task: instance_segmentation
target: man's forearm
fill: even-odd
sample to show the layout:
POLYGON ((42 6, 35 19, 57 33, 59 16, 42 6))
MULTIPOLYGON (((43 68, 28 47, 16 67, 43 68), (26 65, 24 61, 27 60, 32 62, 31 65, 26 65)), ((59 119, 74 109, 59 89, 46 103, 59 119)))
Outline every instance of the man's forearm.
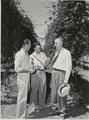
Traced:
POLYGON ((71 71, 71 67, 67 70, 66 70, 64 82, 67 83, 68 83, 68 82, 70 75, 71 71))
POLYGON ((26 73, 31 71, 29 70, 27 70, 29 69, 18 67, 20 68, 15 68, 15 71, 18 73, 26 73))

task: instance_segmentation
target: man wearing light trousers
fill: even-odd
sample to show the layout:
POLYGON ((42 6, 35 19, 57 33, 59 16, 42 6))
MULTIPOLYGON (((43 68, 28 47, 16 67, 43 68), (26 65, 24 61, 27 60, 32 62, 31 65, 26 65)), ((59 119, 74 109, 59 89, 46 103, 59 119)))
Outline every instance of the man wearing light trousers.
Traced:
POLYGON ((30 55, 30 64, 32 59, 33 60, 33 64, 34 68, 36 71, 35 73, 31 75, 31 93, 30 95, 32 99, 32 103, 34 104, 33 107, 34 105, 34 109, 38 109, 38 111, 40 111, 44 109, 46 96, 46 77, 45 70, 45 66, 47 62, 47 58, 46 55, 42 52, 41 51, 41 45, 39 43, 35 43, 34 48, 35 51, 30 55))
POLYGON ((31 46, 31 42, 27 39, 26 38, 23 42, 22 47, 15 55, 15 70, 17 74, 17 81, 18 91, 17 100, 17 104, 16 117, 19 118, 25 118, 26 110, 26 105, 27 97, 28 87, 30 75, 31 74, 29 73, 34 71, 30 69, 29 61, 29 57, 28 52, 31 46))
POLYGON ((56 49, 54 57, 52 61, 52 73, 51 88, 51 101, 53 111, 56 107, 55 104, 56 106, 55 102, 56 104, 57 102, 57 106, 61 116, 64 116, 65 110, 65 108, 67 96, 63 97, 58 96, 58 92, 59 86, 63 84, 64 83, 68 83, 68 81, 72 68, 72 62, 71 55, 70 51, 64 48, 63 45, 63 38, 62 36, 58 38, 55 40, 55 47, 56 49))

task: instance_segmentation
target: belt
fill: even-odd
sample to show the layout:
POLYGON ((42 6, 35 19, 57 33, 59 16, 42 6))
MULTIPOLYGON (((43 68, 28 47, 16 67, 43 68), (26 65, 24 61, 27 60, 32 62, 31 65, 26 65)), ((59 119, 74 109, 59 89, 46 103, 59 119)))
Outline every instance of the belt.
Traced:
POLYGON ((44 71, 46 69, 40 69, 40 71, 44 71))
POLYGON ((65 70, 63 70, 52 68, 52 70, 61 71, 61 72, 65 72, 65 70))
POLYGON ((45 71, 45 69, 38 69, 40 70, 36 70, 39 71, 45 71))

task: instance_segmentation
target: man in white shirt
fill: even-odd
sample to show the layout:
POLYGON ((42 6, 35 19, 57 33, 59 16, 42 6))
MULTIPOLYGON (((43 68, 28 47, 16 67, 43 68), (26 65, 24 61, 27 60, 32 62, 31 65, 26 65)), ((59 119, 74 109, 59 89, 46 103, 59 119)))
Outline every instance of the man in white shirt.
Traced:
POLYGON ((17 74, 17 81, 18 91, 17 102, 17 106, 16 117, 19 118, 25 118, 26 108, 27 95, 28 87, 29 80, 30 76, 30 72, 34 72, 35 71, 30 69, 29 58, 28 52, 31 46, 31 42, 27 39, 26 38, 23 42, 22 47, 15 55, 15 71, 17 74))
POLYGON ((55 45, 56 49, 54 57, 52 61, 52 74, 51 89, 51 101, 52 107, 53 109, 55 104, 57 101, 59 111, 62 115, 63 114, 65 110, 66 101, 66 97, 62 97, 64 98, 58 96, 58 89, 60 85, 64 83, 68 83, 68 81, 72 68, 72 60, 70 51, 64 48, 63 45, 63 37, 60 37, 55 40, 55 45))
POLYGON ((33 66, 36 71, 36 73, 32 74, 31 77, 31 93, 32 101, 34 105, 35 108, 39 107, 38 108, 39 110, 43 110, 45 104, 46 92, 46 80, 45 67, 47 60, 47 59, 46 55, 42 52, 41 51, 41 45, 39 43, 35 43, 34 50, 35 50, 30 56, 30 66, 33 66), (38 98, 38 102, 37 100, 38 98))

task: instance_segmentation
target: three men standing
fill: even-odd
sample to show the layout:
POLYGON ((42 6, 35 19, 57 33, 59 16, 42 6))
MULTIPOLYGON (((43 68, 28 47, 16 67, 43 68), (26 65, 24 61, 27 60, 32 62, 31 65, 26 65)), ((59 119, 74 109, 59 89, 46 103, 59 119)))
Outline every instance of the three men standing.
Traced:
MULTIPOLYGON (((29 58, 28 52, 31 46, 31 42, 27 39, 25 39, 22 45, 22 47, 20 51, 16 53, 15 58, 15 70, 17 73, 17 81, 18 89, 17 106, 17 118, 23 118, 25 117, 26 109, 26 105, 28 88, 30 76, 30 73, 34 73, 31 76, 32 78, 30 86, 31 95, 33 104, 34 104, 35 109, 43 110, 44 106, 45 106, 46 90, 46 81, 45 66, 48 65, 49 61, 46 56, 42 51, 41 53, 41 45, 38 43, 36 43, 34 47, 34 51, 29 58)), ((56 49, 55 54, 52 61, 52 72, 51 89, 51 102, 53 110, 56 102, 57 104, 58 109, 60 113, 60 114, 64 114, 67 96, 63 97, 58 96, 58 90, 61 85, 65 83, 66 85, 68 82, 68 81, 72 68, 72 62, 71 55, 70 51, 69 51, 63 47, 63 39, 64 38, 60 37, 55 40, 55 45, 56 49)))
POLYGON ((65 83, 68 83, 68 78, 69 80, 70 73, 72 69, 72 63, 71 54, 68 50, 63 47, 63 39, 64 38, 60 37, 56 39, 55 42, 56 51, 54 57, 52 61, 53 66, 52 67, 52 73, 51 88, 51 101, 52 107, 54 110, 56 101, 57 103, 58 109, 60 113, 60 114, 64 114, 66 102, 66 98, 68 97, 64 96, 66 97, 62 97, 58 96, 58 90, 61 85, 65 83))

